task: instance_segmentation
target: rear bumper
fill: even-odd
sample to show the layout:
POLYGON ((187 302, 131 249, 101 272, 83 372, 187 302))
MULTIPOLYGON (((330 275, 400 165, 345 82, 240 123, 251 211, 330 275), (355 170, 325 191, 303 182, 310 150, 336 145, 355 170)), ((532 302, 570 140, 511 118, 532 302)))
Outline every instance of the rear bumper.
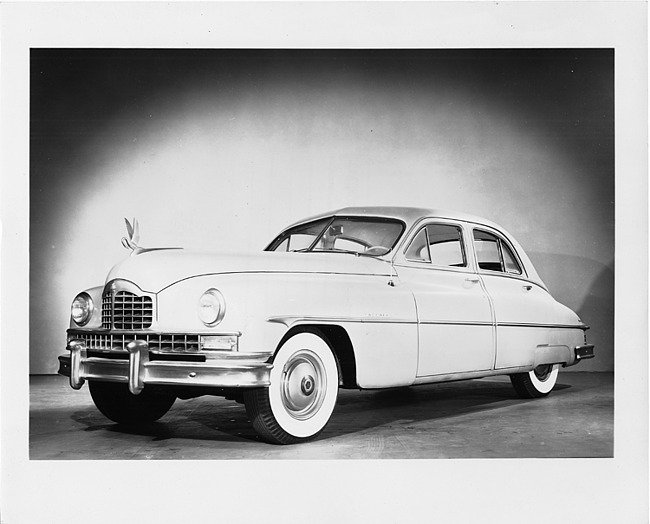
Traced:
POLYGON ((594 357, 594 344, 588 344, 586 345, 577 346, 574 348, 575 360, 575 364, 583 360, 589 359, 594 357))
POLYGON ((174 386, 233 387, 264 387, 270 384, 269 374, 273 366, 265 361, 269 356, 256 358, 236 355, 232 357, 201 362, 171 361, 150 361, 149 356, 149 347, 145 341, 137 340, 127 344, 128 359, 103 358, 94 356, 88 357, 85 343, 78 340, 70 340, 67 348, 70 354, 59 356, 59 374, 70 377, 70 386, 75 389, 80 389, 86 380, 99 380, 128 383, 129 390, 134 394, 139 394, 147 384, 174 386))

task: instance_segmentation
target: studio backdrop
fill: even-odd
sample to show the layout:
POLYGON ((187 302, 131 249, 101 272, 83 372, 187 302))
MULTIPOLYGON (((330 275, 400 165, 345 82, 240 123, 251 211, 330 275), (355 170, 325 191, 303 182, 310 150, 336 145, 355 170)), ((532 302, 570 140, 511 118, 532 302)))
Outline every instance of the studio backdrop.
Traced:
POLYGON ((597 356, 575 371, 612 371, 614 364, 614 54, 612 49, 430 50, 229 50, 31 49, 30 94, 30 373, 57 373, 57 355, 64 353, 71 299, 84 288, 103 284, 109 268, 129 254, 119 242, 126 233, 123 217, 139 219, 142 245, 199 248, 228 252, 262 250, 281 228, 301 218, 345 206, 398 205, 458 210, 485 217, 507 228, 522 244, 554 297, 576 311, 591 328, 588 339, 596 345, 597 356))

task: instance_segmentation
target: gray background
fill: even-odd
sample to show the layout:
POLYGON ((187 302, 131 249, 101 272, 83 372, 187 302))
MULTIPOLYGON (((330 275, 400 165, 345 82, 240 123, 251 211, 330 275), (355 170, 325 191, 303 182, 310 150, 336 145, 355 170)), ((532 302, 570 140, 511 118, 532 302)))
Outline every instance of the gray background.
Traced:
POLYGON ((597 347, 597 357, 574 369, 582 371, 609 371, 614 369, 614 54, 612 49, 331 51, 229 50, 93 50, 31 49, 30 69, 30 373, 56 373, 57 355, 64 352, 70 302, 79 290, 103 283, 107 270, 128 254, 119 243, 125 231, 123 217, 138 217, 143 245, 196 247, 232 251, 261 249, 282 227, 305 216, 348 205, 408 205, 460 210, 487 217, 508 229, 524 246, 553 295, 593 327, 588 334, 597 347))

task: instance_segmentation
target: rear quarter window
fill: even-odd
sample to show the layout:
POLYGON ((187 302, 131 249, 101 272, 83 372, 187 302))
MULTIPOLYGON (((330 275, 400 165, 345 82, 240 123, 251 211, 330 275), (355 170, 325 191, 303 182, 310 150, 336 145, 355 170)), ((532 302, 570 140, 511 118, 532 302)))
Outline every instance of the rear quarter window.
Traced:
POLYGON ((475 229, 473 233, 474 246, 477 258, 477 262, 480 269, 511 274, 521 275, 522 271, 521 267, 508 243, 498 236, 486 231, 475 229))

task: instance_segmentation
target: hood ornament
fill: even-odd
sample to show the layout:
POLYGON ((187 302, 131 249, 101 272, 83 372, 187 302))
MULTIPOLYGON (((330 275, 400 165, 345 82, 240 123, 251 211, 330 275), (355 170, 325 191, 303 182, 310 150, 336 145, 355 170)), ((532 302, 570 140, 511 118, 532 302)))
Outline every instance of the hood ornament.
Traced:
POLYGON ((139 225, 137 219, 133 218, 133 223, 129 222, 129 220, 125 218, 126 227, 128 236, 121 239, 122 245, 127 249, 131 249, 131 257, 146 252, 162 250, 170 250, 183 249, 178 247, 146 248, 142 247, 138 244, 140 236, 139 233, 139 225))
POLYGON ((133 256, 141 253, 144 249, 138 245, 139 239, 139 225, 135 217, 133 220, 133 226, 126 217, 125 220, 126 225, 128 237, 123 237, 121 240, 122 244, 126 249, 130 249, 132 251, 131 255, 133 256))

